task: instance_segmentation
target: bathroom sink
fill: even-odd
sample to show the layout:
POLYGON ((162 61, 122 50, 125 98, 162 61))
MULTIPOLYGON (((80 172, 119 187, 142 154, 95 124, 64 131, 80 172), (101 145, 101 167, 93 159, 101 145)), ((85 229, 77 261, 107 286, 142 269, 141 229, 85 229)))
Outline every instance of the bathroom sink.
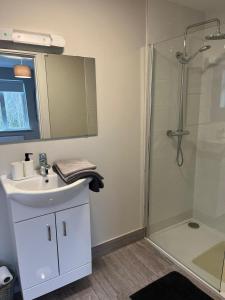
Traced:
POLYGON ((68 185, 63 182, 57 174, 52 171, 50 171, 48 176, 44 177, 36 173, 33 177, 25 179, 18 181, 13 180, 4 175, 1 176, 1 183, 6 194, 8 199, 12 199, 24 205, 35 207, 42 207, 54 205, 68 201, 72 199, 79 192, 82 187, 87 185, 90 181, 90 179, 81 179, 73 183, 68 185))

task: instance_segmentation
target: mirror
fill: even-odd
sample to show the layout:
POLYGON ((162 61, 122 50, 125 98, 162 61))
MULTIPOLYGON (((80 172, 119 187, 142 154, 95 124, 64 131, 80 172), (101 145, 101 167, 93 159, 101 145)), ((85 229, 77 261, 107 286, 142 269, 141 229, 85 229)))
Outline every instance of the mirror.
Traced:
POLYGON ((52 138, 61 138, 79 136, 93 135, 97 133, 96 114, 96 94, 95 71, 95 60, 92 58, 76 57, 64 55, 46 55, 45 58, 49 106, 50 129, 52 138))
POLYGON ((53 54, 9 53, 0 53, 0 143, 19 142, 33 140, 39 140, 92 136, 97 135, 97 109, 96 90, 95 67, 95 58, 90 58, 53 54))

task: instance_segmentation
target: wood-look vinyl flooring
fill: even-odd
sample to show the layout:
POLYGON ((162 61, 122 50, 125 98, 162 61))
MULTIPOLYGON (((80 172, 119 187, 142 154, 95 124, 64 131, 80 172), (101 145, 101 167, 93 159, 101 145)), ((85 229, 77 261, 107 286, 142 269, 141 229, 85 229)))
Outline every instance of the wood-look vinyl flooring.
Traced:
MULTIPOLYGON (((162 254, 146 240, 140 240, 104 256, 96 259, 93 262, 93 271, 92 275, 64 287, 37 299, 40 300, 109 300, 116 300, 129 299, 129 296, 140 289, 171 271, 176 270, 182 273, 188 277, 198 286, 208 294, 215 300, 223 299, 223 298, 213 293, 204 285, 186 274, 167 258, 162 254)), ((155 300, 159 299, 151 299, 155 300)))

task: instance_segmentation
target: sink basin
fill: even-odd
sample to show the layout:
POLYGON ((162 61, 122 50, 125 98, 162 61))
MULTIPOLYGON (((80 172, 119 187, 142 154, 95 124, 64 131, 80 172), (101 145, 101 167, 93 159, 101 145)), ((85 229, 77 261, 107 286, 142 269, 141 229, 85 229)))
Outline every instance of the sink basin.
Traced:
POLYGON ((90 179, 81 179, 73 183, 68 185, 62 181, 58 175, 52 171, 50 171, 48 176, 44 177, 36 173, 33 177, 25 179, 18 181, 13 180, 4 175, 1 176, 1 182, 4 190, 7 196, 7 198, 12 199, 24 205, 35 207, 43 207, 55 205, 68 201, 72 199, 79 193, 81 188, 90 183, 90 179))

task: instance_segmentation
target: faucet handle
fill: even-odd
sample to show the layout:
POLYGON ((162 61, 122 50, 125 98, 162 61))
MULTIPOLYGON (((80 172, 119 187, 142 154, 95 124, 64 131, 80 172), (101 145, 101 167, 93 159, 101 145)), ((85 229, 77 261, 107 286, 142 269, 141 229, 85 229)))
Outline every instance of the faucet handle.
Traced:
POLYGON ((47 154, 45 153, 39 153, 39 159, 42 160, 47 160, 47 154))
POLYGON ((45 153, 40 153, 39 156, 39 160, 40 166, 43 165, 47 165, 47 154, 45 153))
POLYGON ((30 161, 30 156, 34 154, 32 153, 30 153, 26 152, 25 155, 25 161, 30 161))

